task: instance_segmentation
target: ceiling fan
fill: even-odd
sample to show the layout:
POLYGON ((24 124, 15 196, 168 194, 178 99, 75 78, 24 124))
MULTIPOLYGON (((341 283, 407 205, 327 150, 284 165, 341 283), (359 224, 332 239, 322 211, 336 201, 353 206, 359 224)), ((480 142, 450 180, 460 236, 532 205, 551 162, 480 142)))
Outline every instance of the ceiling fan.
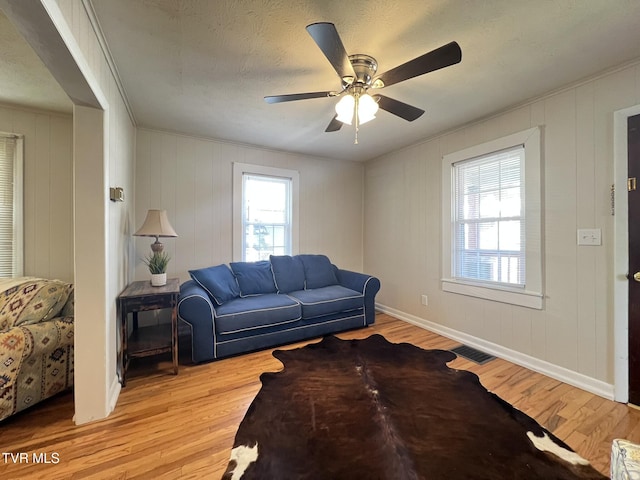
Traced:
POLYGON ((369 95, 369 89, 375 90, 407 80, 460 62, 463 55, 459 46, 455 41, 447 44, 376 76, 378 64, 374 57, 363 54, 347 55, 346 51, 334 24, 326 22, 309 24, 306 29, 336 71, 341 80, 341 89, 337 91, 328 91, 268 96, 263 97, 267 103, 277 103, 317 98, 344 96, 336 105, 336 113, 324 132, 334 132, 340 130, 344 122, 350 125, 355 121, 356 134, 355 139, 356 145, 359 125, 373 119, 378 107, 408 121, 414 121, 423 114, 424 110, 380 94, 369 95))

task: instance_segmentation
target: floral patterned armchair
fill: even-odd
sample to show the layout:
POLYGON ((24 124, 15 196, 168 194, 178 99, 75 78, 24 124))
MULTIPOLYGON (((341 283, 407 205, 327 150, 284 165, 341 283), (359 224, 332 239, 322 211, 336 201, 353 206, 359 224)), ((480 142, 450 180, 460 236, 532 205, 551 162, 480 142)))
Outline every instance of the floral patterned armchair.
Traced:
POLYGON ((73 386, 74 360, 74 314, 73 285, 62 281, 28 277, 8 279, 0 279, 0 421, 43 400, 73 386))

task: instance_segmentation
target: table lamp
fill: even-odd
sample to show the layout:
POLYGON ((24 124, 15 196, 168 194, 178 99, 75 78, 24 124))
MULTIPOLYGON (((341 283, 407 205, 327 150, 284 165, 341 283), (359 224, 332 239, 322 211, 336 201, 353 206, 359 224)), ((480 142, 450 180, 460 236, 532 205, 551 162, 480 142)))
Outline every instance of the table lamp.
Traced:
POLYGON ((177 237, 177 234, 171 225, 168 219, 166 210, 149 209, 143 224, 134 234, 134 236, 138 236, 155 237, 155 242, 151 244, 151 248, 154 253, 161 253, 163 250, 163 244, 159 241, 159 237, 177 237))

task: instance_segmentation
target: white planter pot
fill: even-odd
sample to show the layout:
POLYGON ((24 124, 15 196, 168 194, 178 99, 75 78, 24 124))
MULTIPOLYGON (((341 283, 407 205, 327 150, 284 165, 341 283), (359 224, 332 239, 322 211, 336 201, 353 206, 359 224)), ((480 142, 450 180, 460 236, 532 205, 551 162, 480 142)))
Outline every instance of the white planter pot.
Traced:
POLYGON ((167 281, 167 275, 166 273, 162 273, 160 274, 151 274, 151 285, 154 286, 162 286, 166 285, 167 281))

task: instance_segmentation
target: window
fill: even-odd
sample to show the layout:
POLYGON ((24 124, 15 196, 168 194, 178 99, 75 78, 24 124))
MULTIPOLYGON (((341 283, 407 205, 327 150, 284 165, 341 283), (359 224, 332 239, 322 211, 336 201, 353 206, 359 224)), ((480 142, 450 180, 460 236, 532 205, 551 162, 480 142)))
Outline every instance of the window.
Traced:
POLYGON ((0 277, 11 277, 23 275, 22 214, 22 138, 15 135, 0 133, 0 277))
POLYGON ((542 308, 541 198, 540 191, 540 130, 536 128, 445 156, 443 160, 443 200, 445 212, 443 219, 443 290, 534 308, 542 308))
POLYGON ((454 278, 507 284, 522 287, 525 283, 525 233, 523 168, 524 164, 524 147, 520 145, 515 147, 481 157, 459 162, 453 165, 455 184, 453 199, 454 219, 453 259, 454 267, 454 278))
POLYGON ((268 260, 270 255, 280 255, 291 254, 298 249, 294 247, 297 240, 295 215, 297 211, 296 204, 298 175, 295 171, 235 163, 234 168, 234 226, 234 259, 244 261, 268 260))

